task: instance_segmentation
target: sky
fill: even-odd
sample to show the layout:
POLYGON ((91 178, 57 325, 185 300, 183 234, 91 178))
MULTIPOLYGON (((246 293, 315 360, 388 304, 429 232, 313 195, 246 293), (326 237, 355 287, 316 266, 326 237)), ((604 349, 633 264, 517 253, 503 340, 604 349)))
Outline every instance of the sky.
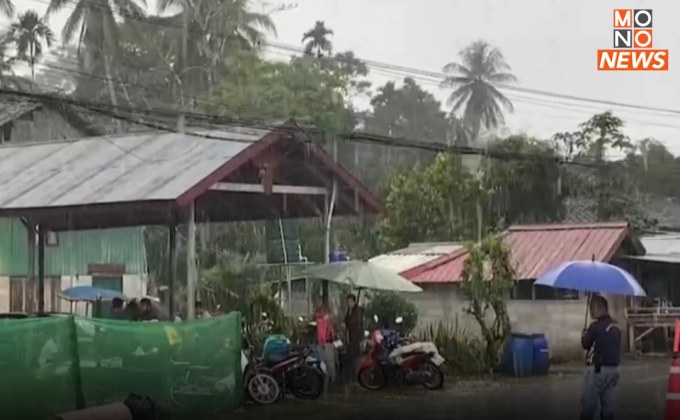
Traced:
MULTIPOLYGON (((653 0, 438 0, 296 0, 296 7, 273 15, 277 28, 276 43, 301 47, 302 33, 321 19, 333 32, 334 51, 353 50, 358 57, 377 62, 436 72, 440 72, 445 64, 458 59, 458 52, 475 40, 483 39, 501 50, 518 80, 515 84, 520 87, 567 95, 679 111, 667 113, 561 99, 549 96, 503 91, 515 104, 515 111, 507 116, 507 126, 510 132, 524 132, 546 139, 556 132, 576 130, 578 124, 598 112, 611 110, 626 122, 626 133, 634 140, 652 137, 662 142, 675 154, 680 155, 680 70, 674 66, 676 54, 680 57, 680 37, 674 34, 676 17, 680 15, 680 2, 653 0), (613 8, 653 9, 654 48, 669 49, 670 70, 663 72, 601 72, 596 69, 596 50, 612 48, 613 8)), ((433 80, 415 76, 416 80, 445 104, 447 94, 433 80)), ((19 10, 33 9, 43 13, 49 0, 14 0, 19 10)), ((380 69, 371 76, 376 87, 390 80, 402 80, 408 73, 389 74, 380 69)), ((53 29, 59 34, 71 8, 49 19, 53 29)), ((286 53, 274 48, 273 53, 280 58, 286 53)), ((154 2, 149 2, 149 9, 153 10, 154 2)))

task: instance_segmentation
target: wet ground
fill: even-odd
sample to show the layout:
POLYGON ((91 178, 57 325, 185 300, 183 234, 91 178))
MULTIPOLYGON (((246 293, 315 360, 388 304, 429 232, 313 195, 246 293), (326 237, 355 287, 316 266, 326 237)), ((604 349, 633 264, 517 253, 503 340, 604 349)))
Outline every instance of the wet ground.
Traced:
MULTIPOLYGON (((268 420, 297 419, 399 419, 406 418, 422 420, 485 419, 578 419, 581 382, 580 367, 562 367, 563 373, 553 374, 546 378, 536 378, 521 380, 504 379, 499 381, 467 380, 454 383, 450 380, 444 390, 437 392, 426 392, 414 388, 406 391, 388 390, 381 392, 369 392, 354 387, 347 397, 340 389, 315 402, 303 402, 288 398, 279 404, 269 407, 247 407, 239 412, 216 418, 237 420, 254 419, 268 420)), ((619 419, 643 420, 663 419, 669 364, 668 358, 656 358, 628 362, 623 366, 619 391, 619 419)))

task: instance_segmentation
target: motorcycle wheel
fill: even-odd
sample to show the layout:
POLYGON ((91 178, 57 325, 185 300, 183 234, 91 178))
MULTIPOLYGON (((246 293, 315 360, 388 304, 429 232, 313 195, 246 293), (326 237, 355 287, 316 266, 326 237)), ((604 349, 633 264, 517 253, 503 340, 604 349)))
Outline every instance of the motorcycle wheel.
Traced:
POLYGON ((387 381, 383 369, 379 366, 376 365, 363 368, 359 370, 357 379, 360 386, 368 390, 374 391, 383 389, 387 385, 387 381))
POLYGON ((301 366, 289 373, 288 380, 288 385, 291 392, 296 398, 309 400, 319 398, 324 392, 325 379, 323 374, 316 368, 309 366, 301 366))
POLYGON ((280 397, 281 393, 281 389, 277 380, 272 374, 265 372, 256 372, 249 380, 247 384, 247 392, 251 399, 256 403, 262 405, 270 405, 277 401, 280 397))
POLYGON ((429 390, 438 390, 442 389, 444 385, 445 379, 443 372, 438 366, 433 363, 428 361, 422 364, 419 368, 419 370, 427 371, 431 375, 431 379, 423 383, 423 387, 429 390))

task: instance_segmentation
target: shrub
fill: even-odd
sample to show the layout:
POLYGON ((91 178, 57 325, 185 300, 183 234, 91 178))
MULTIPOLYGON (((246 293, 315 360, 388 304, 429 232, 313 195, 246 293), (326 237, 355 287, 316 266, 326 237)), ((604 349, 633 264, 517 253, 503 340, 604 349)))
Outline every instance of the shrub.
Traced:
POLYGON ((489 366, 487 361, 484 342, 472 334, 467 333, 466 329, 460 329, 457 317, 456 321, 452 324, 439 323, 430 325, 420 332, 418 339, 419 341, 432 342, 437 346, 441 354, 446 360, 445 366, 448 373, 459 375, 479 375, 488 372, 489 366))
POLYGON ((379 319, 379 323, 378 327, 383 328, 395 329, 405 334, 413 330, 417 323, 418 317, 417 310, 414 304, 408 301, 399 294, 391 292, 377 292, 370 297, 370 301, 364 310, 364 314, 367 319, 369 325, 374 325, 373 316, 377 315, 379 319), (397 317, 403 318, 403 322, 397 325, 395 321, 397 317))

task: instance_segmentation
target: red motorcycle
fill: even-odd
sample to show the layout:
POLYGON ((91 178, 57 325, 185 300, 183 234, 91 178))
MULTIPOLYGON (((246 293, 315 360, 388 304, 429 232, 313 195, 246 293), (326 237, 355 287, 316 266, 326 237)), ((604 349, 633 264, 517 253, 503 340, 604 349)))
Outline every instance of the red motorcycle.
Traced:
POLYGON ((390 382, 394 382, 400 385, 420 385, 429 390, 438 390, 444 387, 444 375, 440 367, 445 360, 439 353, 433 343, 409 343, 394 330, 375 330, 371 335, 365 351, 365 356, 361 361, 358 373, 358 383, 367 390, 381 390, 390 382))

